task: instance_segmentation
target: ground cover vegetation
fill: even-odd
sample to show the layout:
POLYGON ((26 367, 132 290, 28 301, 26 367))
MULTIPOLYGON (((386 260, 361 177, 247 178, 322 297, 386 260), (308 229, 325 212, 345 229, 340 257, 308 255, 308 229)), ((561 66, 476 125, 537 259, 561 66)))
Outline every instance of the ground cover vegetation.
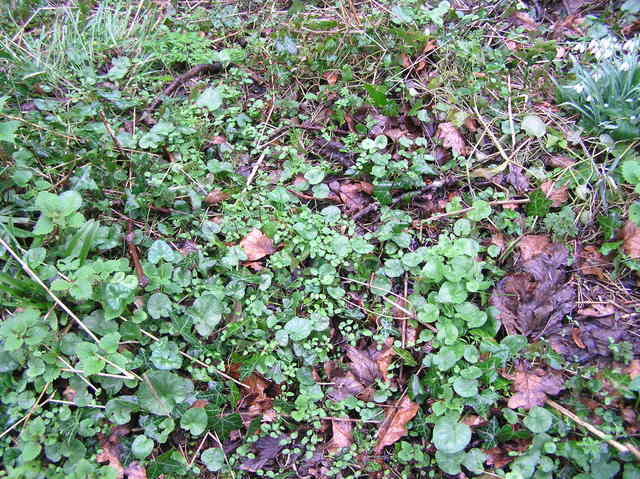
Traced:
POLYGON ((226 0, 222 1, 10 0, 0 5, 0 305, 0 477, 13 478, 417 478, 639 478, 640 323, 640 122, 640 1, 606 1, 226 0))

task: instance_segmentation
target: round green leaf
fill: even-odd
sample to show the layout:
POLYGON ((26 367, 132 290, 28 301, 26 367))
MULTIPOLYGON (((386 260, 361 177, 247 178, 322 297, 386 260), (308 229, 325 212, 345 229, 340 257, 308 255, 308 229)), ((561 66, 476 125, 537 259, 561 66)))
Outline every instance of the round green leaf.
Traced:
POLYGON ((149 298, 147 302, 147 309, 151 317, 155 319, 158 319, 162 317, 169 317, 172 309, 171 301, 167 295, 163 293, 153 293, 149 298))
POLYGON ((433 430, 433 442, 437 449, 446 454, 453 454, 463 450, 471 440, 471 430, 469 426, 465 424, 457 422, 450 418, 445 417, 436 424, 433 430))
POLYGON ((162 240, 156 240, 151 246, 148 251, 148 259, 151 264, 156 264, 163 259, 168 262, 171 263, 175 261, 175 255, 173 250, 169 244, 162 240))
POLYGON ((546 432, 551 426, 553 421, 553 415, 545 409, 536 405, 535 407, 530 410, 528 415, 523 421, 526 427, 532 432, 537 434, 546 432))
POLYGON ((308 170, 304 175, 304 177, 311 185, 315 185, 320 183, 325 178, 325 174, 322 168, 318 167, 313 167, 308 170))
POLYGON ((144 435, 139 435, 133 440, 131 448, 134 456, 139 459, 143 459, 147 457, 152 451, 154 446, 154 441, 146 436, 144 435))
POLYGON ((307 338, 311 334, 313 327, 312 323, 308 319, 299 317, 295 317, 286 323, 284 329, 288 334, 292 341, 301 341, 307 338))
POLYGON ((206 466, 209 471, 214 472, 218 472, 224 467, 225 463, 225 458, 223 450, 219 448, 208 448, 202 452, 201 457, 202 463, 206 466))
POLYGON ((492 211, 491 206, 489 203, 483 200, 475 200, 472 205, 472 209, 467 213, 467 217, 472 220, 476 221, 480 221, 490 216, 492 211))
POLYGON ((438 303, 460 304, 466 300, 468 293, 465 287, 462 283, 458 282, 445 281, 441 286, 438 292, 437 299, 438 303))
POLYGON ((478 381, 474 379, 467 379, 459 377, 454 380, 453 387, 457 394, 464 398, 475 397, 478 393, 478 381))
POLYGON ((182 357, 179 352, 179 349, 176 343, 170 341, 165 337, 152 344, 150 348, 152 352, 150 358, 155 367, 161 370, 166 370, 179 369, 182 364, 182 357))
POLYGON ((526 132, 528 136, 540 138, 546 134, 546 126, 542 119, 536 115, 528 115, 524 117, 521 125, 522 129, 526 132))
POLYGON ((182 428, 188 430, 192 435, 197 436, 201 435, 206 429, 208 421, 208 417, 204 408, 191 408, 186 411, 181 418, 180 424, 182 428))

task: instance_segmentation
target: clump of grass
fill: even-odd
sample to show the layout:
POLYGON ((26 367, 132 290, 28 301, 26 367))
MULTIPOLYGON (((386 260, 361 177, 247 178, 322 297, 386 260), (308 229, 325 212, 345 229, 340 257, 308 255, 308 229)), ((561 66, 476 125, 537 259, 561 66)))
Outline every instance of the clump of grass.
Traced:
POLYGON ((640 39, 636 38, 622 44, 616 40, 608 37, 601 40, 595 40, 584 46, 583 50, 589 49, 596 61, 592 67, 583 66, 574 56, 573 72, 575 76, 575 82, 558 86, 559 96, 565 106, 581 114, 580 124, 589 132, 596 135, 606 133, 616 140, 629 140, 640 137, 640 65, 638 57, 640 39))

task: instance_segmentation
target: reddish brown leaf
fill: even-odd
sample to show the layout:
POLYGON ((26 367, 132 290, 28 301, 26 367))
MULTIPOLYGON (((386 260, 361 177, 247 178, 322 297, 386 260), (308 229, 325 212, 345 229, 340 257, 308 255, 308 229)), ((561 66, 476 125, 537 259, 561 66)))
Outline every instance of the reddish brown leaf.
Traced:
POLYGON ((520 251, 522 263, 528 261, 543 252, 547 248, 550 243, 548 236, 544 235, 526 235, 518 243, 518 247, 520 251))
POLYGON ((504 249, 505 245, 505 240, 504 236, 501 232, 497 232, 492 235, 491 240, 491 244, 497 246, 500 252, 504 249))
POLYGON ((96 462, 101 463, 108 462, 108 465, 115 470, 117 479, 123 479, 125 471, 120 461, 120 447, 119 438, 129 433, 129 429, 125 426, 117 426, 111 429, 111 433, 108 437, 101 434, 99 436, 100 446, 102 451, 96 455, 96 462))
POLYGON ((464 156, 469 154, 469 150, 462 136, 457 128, 453 123, 447 122, 438 124, 437 137, 443 141, 443 146, 451 150, 458 155, 464 156))
POLYGON ((253 444, 254 452, 254 457, 246 460, 238 467, 242 470, 253 472, 263 468, 269 461, 273 460, 284 447, 285 446, 280 444, 286 436, 273 437, 269 435, 260 438, 253 444))
POLYGON ((145 468, 137 462, 132 462, 124 471, 124 473, 128 479, 147 479, 147 474, 145 468))
POLYGON ((211 144, 218 145, 223 144, 227 142, 226 138, 223 136, 214 136, 210 141, 211 144))
POLYGON ((478 122, 475 118, 471 117, 467 117, 464 122, 464 126, 472 133, 477 131, 478 129, 478 122))
POLYGON ((378 440, 374 450, 375 454, 380 454, 385 446, 393 444, 398 440, 407 434, 406 424, 418 413, 419 405, 413 402, 406 396, 405 396, 396 408, 389 408, 384 421, 378 433, 378 440))
POLYGON ((352 429, 352 422, 343 420, 332 419, 332 429, 333 435, 327 449, 330 453, 334 453, 344 448, 347 448, 351 446, 353 442, 352 429))
POLYGON ((378 365, 367 351, 358 350, 354 347, 347 345, 346 349, 348 358, 352 361, 350 368, 353 373, 361 383, 367 385, 373 383, 375 379, 381 376, 378 365))
POLYGON ((547 181, 540 185, 540 188, 551 201, 553 207, 559 207, 567 201, 568 197, 568 187, 565 185, 560 186, 556 184, 556 182, 551 181, 547 181))
POLYGON ((223 190, 218 189, 214 189, 206 196, 205 201, 207 203, 213 205, 220 203, 227 199, 230 196, 222 191, 223 190))
POLYGON ((339 77, 339 73, 336 71, 327 71, 322 75, 329 85, 334 85, 337 81, 339 77))
POLYGON ((578 263, 580 272, 585 275, 592 275, 597 277, 603 281, 607 281, 608 277, 604 270, 608 263, 604 257, 599 251, 598 248, 592 245, 588 245, 583 248, 579 248, 577 251, 578 255, 578 263))
POLYGON ((573 166, 576 162, 565 156, 556 155, 548 158, 548 164, 553 167, 560 168, 567 168, 573 166))
POLYGON ((385 382, 388 382, 387 371, 392 361, 393 355, 395 354, 392 346, 393 344, 393 338, 389 337, 386 341, 384 346, 382 350, 375 353, 374 358, 376 363, 378 367, 379 372, 385 382))
POLYGON ((639 376, 640 376, 640 361, 639 359, 635 359, 630 362, 629 366, 625 369, 625 373, 629 375, 632 380, 639 376))
POLYGON ((594 303, 586 307, 578 310, 578 314, 589 317, 604 317, 609 316, 615 313, 615 308, 612 304, 594 303))
POLYGON ((373 187, 370 183, 364 182, 346 182, 338 185, 337 182, 332 182, 330 185, 334 191, 336 191, 346 208, 351 211, 357 211, 368 205, 371 201, 370 195, 373 193, 373 187))
POLYGON ((522 12, 518 12, 513 14, 510 19, 512 23, 516 25, 521 26, 526 30, 531 31, 536 31, 538 28, 538 23, 534 21, 532 17, 526 13, 522 12))
POLYGON ((622 234, 623 240, 623 244, 624 252, 630 257, 634 259, 640 258, 640 228, 634 223, 630 220, 628 220, 625 225, 622 234))
POLYGON ((581 349, 586 349, 585 345, 582 341, 580 334, 580 329, 578 328, 572 328, 571 333, 572 338, 577 347, 581 349))
POLYGON ((476 415, 471 414, 464 417, 461 422, 471 427, 477 427, 485 425, 488 421, 481 417, 476 415))
POLYGON ((247 256, 247 261, 256 261, 268 255, 273 254, 276 250, 271 239, 265 235, 258 229, 255 228, 239 243, 247 256))
POLYGON ((509 456, 507 452, 498 447, 493 448, 482 451, 487 455, 486 464, 490 466, 493 466, 497 469, 502 468, 506 465, 513 461, 516 457, 509 456))
POLYGON ((205 408, 209 403, 209 401, 203 399, 199 399, 195 401, 194 402, 191 406, 191 408, 205 408))
POLYGON ((541 369, 529 370, 523 367, 516 372, 513 386, 516 393, 508 400, 508 406, 513 409, 519 408, 530 409, 536 406, 543 406, 548 395, 554 395, 559 393, 563 388, 563 382, 562 377, 554 373, 548 372, 541 369))

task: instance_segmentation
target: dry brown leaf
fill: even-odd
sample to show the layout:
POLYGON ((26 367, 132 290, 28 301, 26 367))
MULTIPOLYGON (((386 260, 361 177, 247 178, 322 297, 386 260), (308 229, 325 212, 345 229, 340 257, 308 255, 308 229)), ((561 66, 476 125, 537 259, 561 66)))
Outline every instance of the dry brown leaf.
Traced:
POLYGON ((367 385, 372 383, 381 376, 379 366, 368 353, 367 351, 359 350, 352 346, 347 345, 346 348, 348 358, 352 361, 350 369, 359 381, 363 384, 367 385))
POLYGON ((221 190, 219 189, 215 189, 210 192, 205 198, 205 202, 209 204, 214 205, 222 202, 228 198, 229 198, 229 195, 225 193, 221 190))
POLYGON ((545 371, 539 368, 532 370, 522 367, 516 373, 513 385, 515 393, 508 401, 509 408, 515 409, 521 407, 528 410, 536 406, 543 406, 547 397, 547 394, 552 395, 558 394, 563 388, 563 380, 559 375, 545 371))
POLYGON ((572 338, 577 347, 581 349, 586 349, 586 345, 583 342, 581 338, 581 332, 579 328, 572 328, 571 333, 572 338))
POLYGON ((588 245, 578 250, 578 263, 580 272, 585 275, 592 275, 597 277, 603 281, 607 281, 608 277, 604 270, 608 263, 596 246, 588 245))
POLYGON ((579 310, 578 309, 578 314, 589 317, 604 317, 609 316, 615 313, 615 308, 612 304, 594 303, 579 310))
POLYGON ((390 364, 391 364, 394 353, 393 344, 393 338, 389 337, 385 342, 384 348, 380 351, 376 353, 374 357, 378 367, 380 373, 384 381, 388 382, 387 372, 390 364))
POLYGON ((466 156, 470 151, 458 129, 453 123, 447 122, 438 124, 437 137, 443 141, 443 146, 450 149, 458 155, 466 156))
POLYGON ((639 376, 640 376, 640 361, 639 359, 635 359, 630 362, 629 366, 625 369, 625 373, 629 375, 632 380, 639 376))
POLYGON ((344 448, 347 448, 351 446, 353 442, 352 429, 352 422, 344 420, 332 419, 332 429, 333 435, 327 449, 330 453, 334 453, 344 448))
POLYGON ((640 258, 640 227, 634 224, 630 219, 626 223, 622 232, 624 252, 630 257, 634 259, 640 258))
POLYGON ((329 85, 334 85, 337 81, 339 77, 339 73, 336 71, 328 71, 323 74, 323 78, 326 80, 329 85))
POLYGON ((524 174, 524 170, 521 166, 514 164, 509 164, 509 173, 505 176, 506 181, 512 185, 518 193, 522 193, 526 192, 529 188, 529 178, 524 174))
POLYGON ((487 420, 481 417, 476 415, 471 414, 464 417, 461 422, 471 427, 477 427, 485 425, 487 422, 487 420))
POLYGON ((406 396, 401 401, 397 408, 389 408, 387 415, 378 433, 378 440, 374 450, 375 454, 380 454, 385 446, 393 444, 398 440, 407 434, 406 424, 418 413, 419 405, 413 402, 406 396))
POLYGON ((522 12, 516 12, 511 18, 512 23, 516 25, 521 26, 526 30, 531 31, 536 31, 538 28, 538 23, 534 21, 532 17, 526 13, 522 12))
POLYGON ((526 262, 544 251, 550 243, 548 236, 544 235, 526 235, 518 243, 518 247, 520 251, 522 262, 526 262))
POLYGON ((96 455, 96 462, 101 463, 108 462, 108 465, 115 470, 117 479, 123 479, 125 471, 120 461, 120 447, 119 438, 129 433, 128 427, 124 426, 117 426, 111 429, 111 432, 109 436, 99 435, 100 446, 103 450, 96 455))
POLYGON ((574 14, 573 15, 569 15, 563 19, 556 22, 553 26, 553 38, 558 39, 563 37, 567 35, 574 36, 579 36, 583 34, 582 30, 579 26, 584 22, 584 18, 574 14))
POLYGON ((471 117, 467 117, 464 122, 464 126, 472 133, 477 131, 478 129, 478 122, 475 118, 471 117))
POLYGON ((271 239, 265 235, 258 229, 254 228, 240 243, 240 245, 244 251, 247 257, 247 261, 255 261, 274 253, 276 250, 271 239))
POLYGON ((128 479, 147 479, 147 474, 145 469, 142 465, 137 462, 132 462, 124 471, 124 473, 128 479))
POLYGON ((371 195, 373 192, 373 187, 370 183, 364 182, 346 182, 338 185, 337 182, 332 182, 329 186, 335 191, 336 191, 346 208, 351 211, 357 211, 365 207, 371 202, 371 198, 366 195, 371 195))
POLYGON ((540 185, 540 188, 545 194, 552 202, 552 207, 559 207, 567 201, 568 197, 568 187, 565 185, 559 186, 554 182, 549 180, 540 185))
POLYGON ((498 231, 492 235, 491 240, 491 244, 497 246, 500 252, 504 249, 505 245, 505 240, 504 235, 500 232, 498 231))
POLYGON ((482 451, 487 455, 486 464, 490 466, 494 466, 494 468, 499 469, 512 462, 515 458, 514 456, 509 456, 507 451, 505 451, 498 447, 493 448, 484 450, 482 451))
POLYGON ((557 156, 551 156, 547 161, 550 166, 558 168, 568 168, 574 165, 575 161, 565 156, 555 155, 557 156))

